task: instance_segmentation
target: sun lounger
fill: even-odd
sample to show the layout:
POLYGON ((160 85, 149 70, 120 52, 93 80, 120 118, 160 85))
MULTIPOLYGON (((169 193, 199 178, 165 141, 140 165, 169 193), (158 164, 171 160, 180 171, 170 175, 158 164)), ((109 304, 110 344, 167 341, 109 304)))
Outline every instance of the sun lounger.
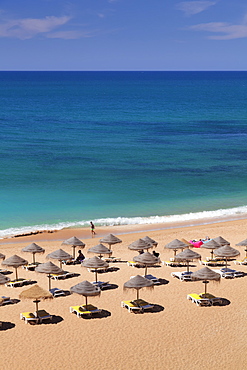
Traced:
POLYGON ((172 272, 171 275, 172 277, 176 277, 177 278, 181 280, 179 281, 192 281, 192 277, 191 276, 192 272, 172 272))
POLYGON ((242 259, 244 260, 236 260, 233 262, 237 265, 247 265, 247 258, 242 259))
POLYGON ((33 313, 29 312, 25 312, 20 314, 20 319, 25 321, 26 325, 29 322, 33 321, 33 322, 37 323, 39 322, 39 318, 34 315, 33 313))
POLYGON ((36 263, 30 263, 26 265, 23 265, 22 268, 28 271, 34 271, 34 270, 40 263, 38 262, 34 262, 36 263))
POLYGON ((143 267, 144 269, 145 265, 143 265, 137 262, 133 261, 128 261, 127 264, 128 266, 135 267, 143 267))
POLYGON ((101 281, 95 281, 90 283, 96 286, 101 290, 103 289, 111 286, 109 283, 109 281, 105 282, 101 281))
POLYGON ((102 310, 90 304, 89 305, 71 306, 70 309, 70 313, 74 313, 76 314, 78 318, 84 316, 84 315, 88 315, 90 316, 94 314, 100 313, 102 310))
POLYGON ((152 275, 153 274, 148 274, 143 276, 145 277, 145 278, 152 281, 153 283, 157 285, 161 283, 160 282, 159 279, 152 275))
POLYGON ((2 306, 8 304, 14 303, 12 299, 9 298, 11 297, 1 296, 0 298, 2 301, 0 302, 0 306, 2 306))
POLYGON ((228 269, 224 268, 221 268, 223 269, 214 269, 213 271, 220 274, 222 278, 235 278, 244 276, 244 273, 240 271, 235 270, 227 268, 228 269))
POLYGON ((6 287, 21 287, 26 284, 31 282, 31 279, 28 279, 21 278, 14 280, 10 281, 5 284, 6 287))
POLYGON ((3 274, 7 274, 11 272, 6 269, 0 269, 0 273, 3 274))
POLYGON ((109 256, 111 257, 103 257, 102 259, 107 262, 117 262, 121 261, 121 260, 120 256, 119 258, 115 257, 111 256, 113 257, 109 256))
POLYGON ((194 304, 195 302, 197 306, 211 306, 212 304, 211 300, 208 298, 203 298, 198 294, 192 293, 187 295, 187 299, 191 300, 194 304))
POLYGON ((47 320, 47 319, 51 321, 52 319, 52 315, 51 315, 44 310, 39 310, 33 314, 36 316, 41 324, 43 320, 47 320))
POLYGON ((52 293, 53 297, 64 296, 65 296, 65 294, 64 290, 56 288, 52 288, 51 290, 50 288, 50 293, 52 293))
POLYGON ((211 299, 209 300, 213 303, 212 304, 216 303, 220 303, 221 305, 222 301, 222 298, 216 297, 213 295, 209 293, 201 293, 199 294, 201 298, 206 298, 211 299))
POLYGON ((70 278, 70 277, 74 277, 75 275, 75 273, 71 272, 64 271, 64 273, 60 274, 52 274, 50 275, 52 279, 56 280, 70 278))
POLYGON ((146 301, 139 299, 138 300, 128 301, 122 301, 121 303, 121 307, 126 308, 127 308, 129 312, 134 312, 134 311, 138 312, 142 312, 146 309, 150 309, 153 308, 153 305, 146 302, 146 301))
POLYGON ((182 262, 177 261, 173 261, 175 260, 171 258, 169 261, 162 261, 162 264, 167 266, 174 267, 181 267, 186 266, 186 264, 182 262))
POLYGON ((225 261, 221 260, 199 260, 199 262, 201 265, 210 266, 221 266, 225 265, 225 261))

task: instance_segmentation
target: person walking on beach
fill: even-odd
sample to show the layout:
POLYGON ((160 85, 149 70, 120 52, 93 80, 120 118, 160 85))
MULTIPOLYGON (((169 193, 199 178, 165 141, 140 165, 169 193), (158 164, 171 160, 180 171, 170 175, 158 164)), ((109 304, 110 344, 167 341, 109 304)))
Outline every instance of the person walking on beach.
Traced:
POLYGON ((93 238, 95 234, 96 236, 95 227, 95 226, 92 221, 90 222, 91 226, 91 232, 93 238))

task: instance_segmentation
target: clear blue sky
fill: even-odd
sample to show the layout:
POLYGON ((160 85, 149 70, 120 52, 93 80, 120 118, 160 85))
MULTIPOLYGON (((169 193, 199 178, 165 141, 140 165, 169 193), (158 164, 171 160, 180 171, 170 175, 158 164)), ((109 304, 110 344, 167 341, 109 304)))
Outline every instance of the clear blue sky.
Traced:
POLYGON ((247 70, 247 0, 242 0, 183 1, 171 0, 0 0, 0 70, 247 70))

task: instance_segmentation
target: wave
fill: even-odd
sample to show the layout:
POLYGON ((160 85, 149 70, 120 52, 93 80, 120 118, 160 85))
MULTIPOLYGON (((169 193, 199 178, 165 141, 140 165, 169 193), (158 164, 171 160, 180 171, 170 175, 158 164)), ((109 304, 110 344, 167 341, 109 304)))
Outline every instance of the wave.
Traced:
POLYGON ((194 222, 207 223, 211 223, 243 218, 247 217, 247 206, 242 206, 226 209, 222 209, 211 211, 204 211, 192 213, 172 215, 160 216, 138 217, 126 217, 106 218, 102 218, 91 220, 85 220, 73 222, 62 222, 55 224, 48 224, 28 226, 13 228, 9 228, 4 230, 0 230, 0 239, 8 238, 46 232, 51 232, 69 228, 73 228, 90 227, 90 221, 93 221, 96 226, 144 225, 167 224, 186 223, 187 226, 192 226, 194 222))

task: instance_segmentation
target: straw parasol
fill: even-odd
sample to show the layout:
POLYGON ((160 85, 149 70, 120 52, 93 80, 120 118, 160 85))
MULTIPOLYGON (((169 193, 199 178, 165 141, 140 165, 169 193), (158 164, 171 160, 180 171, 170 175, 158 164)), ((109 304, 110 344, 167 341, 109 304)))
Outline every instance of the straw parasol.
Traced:
POLYGON ((238 246, 244 246, 245 247, 246 257, 247 259, 247 239, 246 239, 242 241, 235 245, 238 246))
POLYGON ((64 272, 63 270, 56 265, 49 261, 49 262, 41 264, 38 265, 35 269, 36 272, 40 273, 44 273, 48 275, 49 283, 49 291, 51 288, 51 274, 63 274, 64 272))
POLYGON ((240 252, 236 249, 233 248, 229 245, 225 245, 215 250, 214 254, 219 257, 225 258, 226 264, 226 271, 227 269, 227 260, 230 259, 234 258, 239 255, 240 255, 240 252))
POLYGON ((98 287, 85 280, 85 281, 82 282, 70 288, 70 292, 73 293, 75 293, 84 296, 86 299, 86 309, 88 304, 87 299, 88 296, 96 296, 100 295, 101 291, 98 287))
POLYGON ((85 243, 78 239, 78 238, 74 236, 62 242, 62 245, 70 245, 72 247, 73 251, 73 259, 75 259, 75 249, 76 247, 80 247, 82 250, 85 246, 85 243))
POLYGON ((2 265, 11 266, 9 267, 14 267, 16 272, 16 280, 18 279, 17 268, 21 266, 29 264, 28 263, 28 261, 24 259, 23 258, 16 255, 14 255, 10 257, 2 262, 2 265))
POLYGON ((149 244, 150 244, 154 247, 157 247, 158 243, 159 242, 157 242, 153 239, 148 236, 144 236, 146 237, 142 238, 143 240, 149 244))
POLYGON ((0 259, 4 259, 3 260, 5 259, 5 254, 4 256, 1 252, 0 254, 0 259))
POLYGON ((211 240, 207 242, 202 244, 200 248, 211 249, 211 259, 213 259, 214 250, 221 247, 222 246, 213 239, 211 239, 211 240))
POLYGON ((10 279, 4 275, 0 273, 0 285, 2 285, 8 282, 9 280, 10 282, 10 279))
POLYGON ((31 243, 31 244, 27 246, 22 249, 22 252, 28 252, 33 254, 33 264, 35 264, 35 254, 38 253, 44 253, 45 251, 45 249, 44 249, 36 244, 37 243, 31 243))
POLYGON ((229 243, 227 240, 220 236, 217 237, 212 239, 215 241, 219 244, 221 245, 219 246, 230 245, 230 241, 229 243))
POLYGON ((109 234, 104 237, 100 239, 100 243, 105 243, 109 245, 109 249, 111 249, 111 245, 117 244, 118 243, 122 243, 122 240, 121 240, 112 234, 109 234))
POLYGON ((59 261, 60 263, 60 269, 62 266, 62 261, 65 260, 71 260, 73 258, 72 255, 68 254, 68 253, 61 249, 59 249, 55 251, 50 253, 51 254, 48 254, 46 258, 49 259, 55 259, 59 261))
POLYGON ((146 242, 143 239, 139 239, 129 245, 128 247, 131 251, 132 250, 138 251, 148 249, 152 247, 152 245, 151 244, 146 242))
POLYGON ((19 296, 19 298, 24 299, 31 299, 35 301, 33 301, 36 305, 36 313, 38 310, 38 303, 39 303, 41 299, 52 299, 53 297, 51 293, 45 290, 38 285, 36 283, 35 285, 28 289, 21 292, 19 296))
POLYGON ((164 248, 173 249, 174 251, 174 258, 176 255, 176 253, 178 249, 183 249, 188 248, 188 245, 185 243, 177 239, 174 239, 174 240, 165 245, 164 248))
POLYGON ((145 265, 145 277, 147 274, 147 270, 148 266, 153 266, 159 263, 160 263, 160 261, 159 257, 156 257, 152 254, 148 252, 146 252, 144 253, 139 255, 133 258, 134 261, 140 263, 140 264, 145 265))
POLYGON ((87 259, 84 260, 81 265, 84 267, 91 269, 95 269, 95 280, 97 283, 97 270, 100 269, 105 269, 109 267, 109 264, 101 259, 101 258, 94 256, 94 257, 87 259))
POLYGON ((90 248, 89 250, 88 248, 88 252, 91 253, 99 254, 100 259, 101 258, 103 254, 108 254, 108 255, 112 254, 112 251, 103 245, 103 244, 99 244, 95 246, 90 248))
POLYGON ((204 293, 206 296, 207 292, 207 285, 209 282, 209 280, 220 281, 221 277, 221 275, 220 274, 215 272, 209 268, 207 267, 205 267, 201 269, 197 271, 196 271, 191 274, 192 280, 202 280, 205 285, 205 291, 204 293))
POLYGON ((124 289, 136 289, 137 293, 137 299, 139 299, 139 290, 145 287, 150 288, 152 289, 154 285, 152 281, 145 278, 139 275, 136 276, 132 278, 128 281, 124 283, 124 289))
POLYGON ((189 272, 189 262, 194 260, 195 259, 200 259, 201 257, 201 255, 194 251, 189 249, 185 249, 184 251, 179 253, 179 254, 175 256, 175 261, 186 261, 187 263, 187 272, 189 272))

